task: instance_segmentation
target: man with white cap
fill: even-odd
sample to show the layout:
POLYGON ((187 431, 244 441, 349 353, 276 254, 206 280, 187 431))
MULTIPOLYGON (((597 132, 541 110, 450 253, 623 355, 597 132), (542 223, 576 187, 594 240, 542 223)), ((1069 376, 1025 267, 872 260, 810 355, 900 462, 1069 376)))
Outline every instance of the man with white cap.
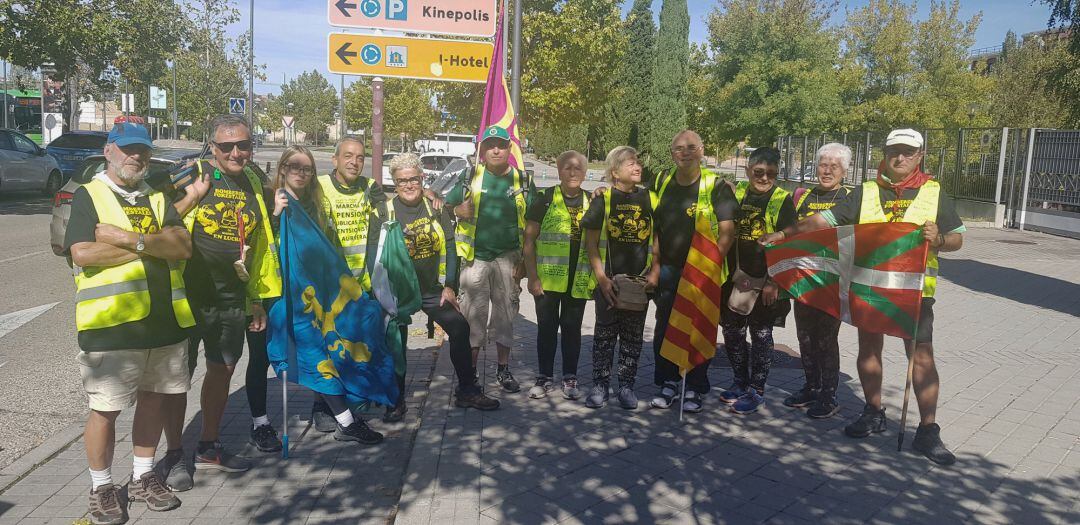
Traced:
MULTIPOLYGON (((936 463, 946 465, 955 463, 955 457, 940 440, 940 428, 935 421, 939 389, 939 380, 933 356, 933 309, 938 269, 937 253, 960 250, 963 243, 962 234, 966 229, 957 213, 952 198, 945 194, 941 185, 920 169, 923 158, 923 136, 914 129, 896 129, 889 133, 885 143, 884 159, 879 167, 877 179, 865 182, 833 208, 811 216, 791 227, 762 237, 761 243, 778 242, 791 235, 841 225, 886 222, 910 222, 922 225, 924 237, 930 246, 918 330, 914 340, 905 340, 905 348, 913 362, 913 384, 921 420, 912 447, 936 463)), ((859 329, 859 354, 857 364, 866 404, 860 417, 844 429, 849 437, 863 438, 886 429, 885 411, 881 404, 882 361, 883 335, 859 329)))

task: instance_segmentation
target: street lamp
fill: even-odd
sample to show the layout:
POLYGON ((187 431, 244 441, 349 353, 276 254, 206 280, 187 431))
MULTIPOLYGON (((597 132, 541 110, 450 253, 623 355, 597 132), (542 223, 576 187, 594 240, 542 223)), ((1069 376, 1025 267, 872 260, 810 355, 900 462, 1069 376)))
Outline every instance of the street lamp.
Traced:
MULTIPOLYGON (((285 131, 286 146, 291 145, 294 126, 289 126, 285 131)), ((294 104, 290 102, 286 104, 286 113, 291 113, 294 106, 294 104)), ((295 119, 291 124, 295 125, 295 119)))

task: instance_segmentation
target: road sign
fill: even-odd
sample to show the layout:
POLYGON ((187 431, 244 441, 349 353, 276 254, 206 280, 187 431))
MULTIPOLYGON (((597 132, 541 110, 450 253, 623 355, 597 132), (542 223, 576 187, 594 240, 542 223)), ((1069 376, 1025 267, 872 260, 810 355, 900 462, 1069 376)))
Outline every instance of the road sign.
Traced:
POLYGON ((293 116, 284 116, 283 115, 282 120, 283 127, 288 128, 293 128, 294 118, 293 116))
POLYGON ((331 26, 391 30, 416 33, 431 33, 466 36, 490 37, 495 33, 497 0, 328 0, 328 19, 331 26))
POLYGON ((329 33, 328 38, 328 68, 332 73, 339 74, 472 82, 486 82, 494 45, 489 42, 405 37, 392 37, 339 33, 329 33))
POLYGON ((246 115, 246 99, 242 98, 229 98, 229 113, 237 115, 246 115))
POLYGON ((150 109, 164 110, 167 106, 167 95, 165 89, 155 86, 150 86, 149 91, 149 99, 150 109))

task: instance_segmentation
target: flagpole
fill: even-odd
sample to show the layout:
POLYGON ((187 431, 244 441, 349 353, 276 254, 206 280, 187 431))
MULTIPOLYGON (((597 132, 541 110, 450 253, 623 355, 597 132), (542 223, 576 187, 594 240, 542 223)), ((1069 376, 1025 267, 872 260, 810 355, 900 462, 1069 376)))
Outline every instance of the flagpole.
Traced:
POLYGON ((682 376, 680 397, 680 401, 679 420, 680 424, 683 420, 683 417, 685 400, 686 378, 686 374, 684 372, 682 376))
POLYGON ((282 385, 283 412, 282 435, 282 459, 288 459, 289 455, 288 425, 287 404, 287 370, 283 370, 281 375, 282 385))
MULTIPOLYGON (((910 392, 912 388, 914 361, 914 355, 917 349, 917 338, 919 330, 919 324, 922 312, 920 308, 914 322, 914 332, 912 336, 912 347, 911 352, 907 354, 908 360, 907 375, 903 400, 900 427, 898 435, 897 450, 898 452, 902 451, 902 447, 905 435, 906 421, 909 404, 910 392)), ((920 279, 920 291, 925 279, 925 273, 923 279, 920 279)), ((926 244, 927 255, 929 250, 929 246, 927 242, 926 244)), ((924 254, 924 261, 927 256, 924 254)), ((921 227, 918 231, 922 231, 921 227)))
POLYGON ((288 217, 291 208, 286 208, 280 216, 280 247, 283 279, 282 288, 282 298, 286 312, 286 332, 287 336, 286 351, 286 369, 281 371, 282 391, 282 409, 283 413, 282 426, 283 430, 282 443, 282 459, 288 459, 289 445, 288 441, 287 386, 287 374, 288 350, 294 340, 294 333, 291 296, 291 287, 289 281, 291 277, 290 270, 290 265, 288 217))

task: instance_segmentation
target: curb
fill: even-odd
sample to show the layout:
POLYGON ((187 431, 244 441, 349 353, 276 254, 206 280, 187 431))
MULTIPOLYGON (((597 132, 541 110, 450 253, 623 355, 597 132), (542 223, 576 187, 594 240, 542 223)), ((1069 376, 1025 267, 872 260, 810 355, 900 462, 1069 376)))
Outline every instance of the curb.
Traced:
POLYGON ((31 473, 38 467, 46 463, 57 455, 65 450, 81 438, 87 417, 83 416, 47 438, 44 442, 18 458, 12 463, 0 470, 0 494, 2 494, 17 482, 31 473))

